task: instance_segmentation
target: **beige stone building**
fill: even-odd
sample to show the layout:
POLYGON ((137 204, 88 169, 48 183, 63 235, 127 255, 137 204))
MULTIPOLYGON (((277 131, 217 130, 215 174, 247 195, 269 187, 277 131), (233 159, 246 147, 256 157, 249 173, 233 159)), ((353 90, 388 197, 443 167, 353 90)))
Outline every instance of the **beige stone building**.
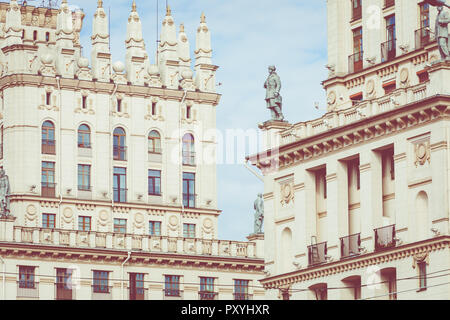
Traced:
POLYGON ((108 19, 100 0, 93 21, 91 61, 82 56, 79 38, 85 13, 70 10, 65 0, 58 9, 21 5, 15 0, 0 4, 0 125, 1 129, 0 164, 10 178, 10 216, 0 218, 0 299, 263 299, 264 291, 258 281, 263 277, 263 241, 257 237, 247 242, 219 240, 216 177, 214 130, 220 96, 216 91, 215 73, 218 67, 212 64, 211 36, 203 14, 197 32, 194 67, 191 71, 191 50, 183 25, 177 29, 169 7, 162 23, 161 41, 152 64, 143 41, 141 22, 134 2, 128 19, 125 62, 112 62, 109 46, 108 19))
POLYGON ((419 0, 328 0, 328 60, 329 78, 322 82, 327 95, 327 105, 321 118, 293 124, 269 121, 259 126, 265 135, 266 151, 247 158, 264 173, 265 225, 265 278, 261 282, 267 290, 267 297, 274 299, 450 299, 450 242, 449 229, 450 63, 442 62, 434 34, 437 9, 419 0))

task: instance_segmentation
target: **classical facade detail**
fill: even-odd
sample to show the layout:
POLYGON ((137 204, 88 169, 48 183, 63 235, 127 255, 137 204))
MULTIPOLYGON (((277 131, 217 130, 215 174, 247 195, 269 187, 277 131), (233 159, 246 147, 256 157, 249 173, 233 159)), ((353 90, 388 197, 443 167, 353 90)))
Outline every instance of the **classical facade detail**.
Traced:
POLYGON ((430 163, 431 161, 431 152, 430 143, 429 141, 425 141, 423 142, 416 142, 414 145, 415 158, 415 162, 414 163, 416 167, 421 166, 423 166, 426 162, 430 163))

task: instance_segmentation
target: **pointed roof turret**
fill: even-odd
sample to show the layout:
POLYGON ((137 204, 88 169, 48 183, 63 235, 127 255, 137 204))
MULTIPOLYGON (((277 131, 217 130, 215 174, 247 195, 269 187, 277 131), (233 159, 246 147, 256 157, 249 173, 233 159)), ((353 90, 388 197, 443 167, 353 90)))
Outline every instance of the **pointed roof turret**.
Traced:
POLYGON ((178 38, 178 56, 180 60, 180 64, 183 65, 190 66, 191 59, 190 54, 190 45, 186 34, 184 28, 184 24, 181 24, 180 27, 178 38))
POLYGON ((197 61, 197 63, 207 64, 211 64, 212 51, 211 44, 211 35, 208 27, 206 23, 206 18, 204 13, 202 11, 201 17, 200 24, 197 30, 196 43, 196 48, 195 52, 197 61))
POLYGON ((163 47, 167 45, 171 46, 175 46, 177 43, 176 31, 176 27, 172 15, 170 6, 167 6, 166 11, 166 15, 162 23, 161 38, 160 47, 163 47))
POLYGON ((140 18, 137 12, 137 8, 135 0, 133 0, 132 6, 132 10, 128 19, 127 30, 127 36, 126 40, 127 48, 132 47, 139 47, 144 48, 142 29, 142 26, 140 18))

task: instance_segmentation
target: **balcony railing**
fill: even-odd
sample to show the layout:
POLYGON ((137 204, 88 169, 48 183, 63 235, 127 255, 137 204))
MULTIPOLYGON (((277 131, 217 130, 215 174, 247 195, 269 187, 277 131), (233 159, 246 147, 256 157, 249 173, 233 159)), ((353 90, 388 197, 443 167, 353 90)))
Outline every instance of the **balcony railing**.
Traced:
POLYGON ((363 70, 363 51, 352 54, 352 55, 349 56, 349 73, 354 73, 363 70))
POLYGON ((388 249, 396 246, 396 242, 395 238, 396 234, 395 225, 391 225, 391 226, 384 227, 373 230, 375 231, 375 251, 379 251, 388 249))
POLYGON ((183 300, 183 291, 178 289, 163 289, 163 292, 164 300, 183 300))
POLYGON ((146 288, 136 288, 133 290, 132 291, 129 287, 128 289, 129 295, 129 299, 132 300, 148 300, 148 289, 146 288))
POLYGON ((381 61, 384 62, 392 60, 396 57, 396 39, 391 39, 393 40, 389 40, 381 44, 381 61))
POLYGON ((360 253, 361 239, 360 234, 356 234, 345 237, 340 238, 341 247, 341 258, 346 258, 361 254, 360 253))
POLYGON ((234 300, 253 300, 253 295, 246 293, 233 293, 234 300))
POLYGON ((121 188, 114 188, 113 193, 114 191, 114 202, 122 203, 126 203, 127 201, 127 189, 121 188))
POLYGON ((55 198, 56 183, 44 182, 42 182, 41 185, 41 193, 42 197, 53 198, 55 198))
POLYGON ((42 154, 47 154, 54 155, 56 154, 56 150, 55 145, 56 145, 55 140, 42 139, 42 154))
POLYGON ((39 283, 31 281, 17 281, 17 298, 34 299, 40 298, 39 297, 39 283))
POLYGON ((204 291, 200 291, 199 293, 198 291, 199 296, 199 300, 218 300, 218 293, 216 292, 204 291))
POLYGON ((196 155, 195 152, 182 152, 183 164, 183 165, 194 166, 196 165, 195 158, 196 155))
POLYGON ((415 48, 416 50, 420 49, 424 47, 430 43, 433 42, 434 38, 429 27, 425 27, 415 31, 415 48))
POLYGON ((122 161, 126 161, 127 159, 126 155, 127 151, 127 147, 121 146, 114 146, 113 149, 113 159, 115 160, 122 161))
POLYGON ((325 242, 314 245, 308 246, 308 258, 309 266, 325 263, 327 262, 327 244, 328 243, 325 242))
POLYGON ((67 285, 69 284, 65 283, 55 283, 55 299, 58 300, 75 300, 75 290, 71 290, 73 289, 67 285))

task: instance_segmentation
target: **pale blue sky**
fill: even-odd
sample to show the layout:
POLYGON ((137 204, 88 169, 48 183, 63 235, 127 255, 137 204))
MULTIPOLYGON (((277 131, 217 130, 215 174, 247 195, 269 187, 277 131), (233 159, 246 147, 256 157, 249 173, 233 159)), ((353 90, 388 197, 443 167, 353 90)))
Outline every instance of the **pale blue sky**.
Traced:
MULTIPOLYGON (((270 118, 270 113, 265 107, 263 84, 267 76, 267 66, 275 65, 282 81, 283 111, 287 120, 292 123, 319 117, 321 114, 314 107, 315 100, 325 105, 325 94, 320 83, 327 77, 326 30, 326 0, 169 0, 176 26, 183 22, 193 51, 195 47, 195 34, 203 11, 212 36, 213 56, 213 63, 221 68, 217 71, 217 82, 223 83, 217 90, 223 96, 217 111, 217 128, 223 132, 227 129, 243 129, 256 128, 258 123, 264 122, 270 118)), ((223 212, 219 219, 219 238, 229 240, 244 240, 253 230, 253 204, 257 194, 263 191, 263 184, 258 180, 242 165, 224 165, 218 165, 218 191, 219 207, 223 212)), ((125 60, 125 42, 127 21, 131 8, 132 0, 103 0, 106 11, 111 7, 111 45, 113 61, 125 60)), ((156 35, 156 0, 136 0, 137 8, 143 24, 143 30, 146 47, 152 63, 154 63, 156 35)), ((81 40, 84 47, 84 55, 90 59, 90 38, 92 30, 92 21, 97 2, 93 0, 69 0, 69 5, 76 5, 83 9, 86 15, 81 40)), ((159 27, 165 14, 165 0, 159 0, 159 27)))

